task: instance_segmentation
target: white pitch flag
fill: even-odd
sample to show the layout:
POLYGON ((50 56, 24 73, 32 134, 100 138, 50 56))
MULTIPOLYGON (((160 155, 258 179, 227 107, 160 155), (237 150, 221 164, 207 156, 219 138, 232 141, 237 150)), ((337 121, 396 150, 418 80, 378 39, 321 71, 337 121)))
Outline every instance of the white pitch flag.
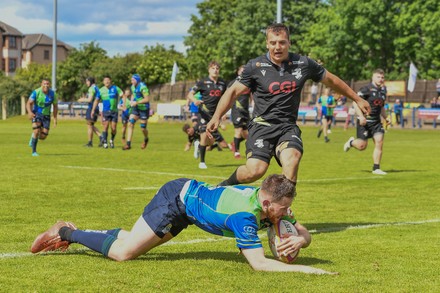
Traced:
POLYGON ((408 84, 407 88, 409 92, 413 92, 415 87, 418 71, 414 64, 411 61, 410 66, 409 75, 408 84))
POLYGON ((176 62, 174 62, 173 69, 172 68, 171 82, 171 86, 173 86, 176 82, 176 77, 179 71, 179 69, 176 62))

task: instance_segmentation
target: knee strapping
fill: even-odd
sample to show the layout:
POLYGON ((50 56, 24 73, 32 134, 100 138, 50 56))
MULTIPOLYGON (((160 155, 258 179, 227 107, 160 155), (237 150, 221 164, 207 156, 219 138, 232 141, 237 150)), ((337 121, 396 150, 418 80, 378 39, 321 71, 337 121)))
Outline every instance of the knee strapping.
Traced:
POLYGON ((49 134, 48 132, 44 132, 42 130, 39 136, 40 139, 44 140, 49 134))
POLYGON ((131 124, 135 124, 136 122, 137 121, 133 118, 129 119, 129 121, 131 124))
POLYGON ((141 123, 140 126, 141 129, 146 129, 146 125, 147 127, 146 123, 141 123))

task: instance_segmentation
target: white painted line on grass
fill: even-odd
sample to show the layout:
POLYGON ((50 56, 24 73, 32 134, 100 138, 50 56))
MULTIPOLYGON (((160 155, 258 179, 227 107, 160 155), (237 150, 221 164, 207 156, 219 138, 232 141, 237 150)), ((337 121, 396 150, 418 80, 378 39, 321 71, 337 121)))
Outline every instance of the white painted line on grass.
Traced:
MULTIPOLYGON (((103 168, 80 166, 60 166, 64 168, 77 169, 97 170, 104 171, 124 172, 133 173, 151 174, 160 175, 166 175, 178 177, 183 177, 193 179, 191 178, 198 177, 205 178, 220 179, 224 180, 225 177, 206 175, 200 174, 195 175, 193 174, 186 174, 165 172, 149 171, 137 170, 127 169, 107 168, 103 168)), ((310 179, 298 180, 299 183, 316 182, 341 181, 350 180, 360 180, 377 179, 381 179, 384 177, 375 176, 370 177, 348 177, 326 178, 322 178, 310 179)), ((248 185, 254 185, 263 181, 259 180, 248 185)))
POLYGON ((215 176, 206 175, 200 174, 194 175, 196 174, 188 174, 174 173, 166 172, 148 171, 138 170, 128 169, 106 168, 87 167, 81 166, 61 166, 61 167, 73 169, 86 169, 90 170, 111 171, 119 172, 134 173, 151 174, 160 175, 166 175, 178 177, 193 178, 194 176, 197 177, 206 178, 221 179, 225 179, 225 177, 215 176))
MULTIPOLYGON (((320 233, 333 232, 348 230, 365 229, 385 227, 396 226, 415 225, 419 225, 431 223, 440 223, 440 219, 431 219, 427 220, 420 221, 402 222, 395 222, 375 224, 357 225, 353 225, 337 227, 333 227, 318 229, 308 230, 312 234, 316 234, 320 233)), ((218 236, 217 238, 210 238, 194 239, 186 241, 174 241, 172 240, 162 245, 163 246, 176 245, 184 245, 202 243, 214 242, 227 241, 233 240, 236 238, 222 237, 218 236)), ((34 254, 27 252, 17 252, 15 253, 0 253, 0 260, 4 259, 17 258, 25 257, 34 256, 34 254)), ((77 252, 88 251, 88 248, 79 248, 81 249, 71 250, 66 253, 72 253, 77 252)), ((260 238, 265 238, 267 233, 262 232, 258 234, 260 238)), ((46 254, 52 253, 51 251, 46 254)), ((52 252, 55 253, 60 253, 58 252, 52 252)))
POLYGON ((344 227, 343 226, 339 227, 332 227, 313 230, 309 230, 309 232, 314 234, 338 231, 349 230, 366 229, 384 227, 393 226, 414 225, 418 225, 430 223, 436 223, 440 222, 440 219, 432 219, 430 220, 419 221, 407 222, 398 222, 384 223, 376 224, 356 225, 352 225, 344 227))
POLYGON ((306 182, 318 182, 335 181, 356 180, 362 181, 370 179, 380 179, 384 178, 383 176, 379 177, 380 176, 374 176, 370 177, 353 177, 335 178, 322 178, 312 179, 298 180, 299 183, 306 182))
POLYGON ((122 188, 122 190, 158 190, 161 188, 159 187, 125 187, 127 188, 122 188))

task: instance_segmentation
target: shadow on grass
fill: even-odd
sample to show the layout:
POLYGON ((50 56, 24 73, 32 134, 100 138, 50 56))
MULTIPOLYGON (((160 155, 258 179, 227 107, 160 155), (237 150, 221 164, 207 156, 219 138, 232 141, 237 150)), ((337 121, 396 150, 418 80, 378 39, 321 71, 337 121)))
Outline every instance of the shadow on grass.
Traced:
POLYGON ((44 154, 41 156, 83 156, 83 154, 75 153, 63 153, 59 154, 47 153, 49 154, 44 154))
MULTIPOLYGON (((234 167, 238 168, 240 166, 245 164, 245 162, 241 163, 237 162, 237 164, 218 164, 212 165, 213 167, 226 168, 234 167)), ((233 172, 233 171, 234 170, 230 171, 233 172)), ((209 162, 208 163, 209 165, 209 162)))
MULTIPOLYGON (((427 172, 427 170, 420 170, 410 169, 404 170, 388 169, 381 169, 384 171, 388 173, 410 173, 423 172, 427 172)), ((371 174, 372 170, 362 170, 362 172, 371 174)), ((382 176, 380 175, 375 175, 378 176, 382 176)))
MULTIPOLYGON (((140 256, 136 259, 130 261, 162 261, 185 260, 196 260, 200 261, 207 260, 217 260, 243 263, 248 263, 244 256, 240 256, 235 252, 207 251, 202 251, 175 253, 164 252, 158 253, 153 251, 140 256)), ((52 252, 40 254, 39 257, 50 256, 58 256, 79 255, 85 255, 88 257, 92 257, 106 259, 101 254, 85 248, 81 248, 79 249, 71 249, 65 252, 52 252)), ((296 264, 308 265, 325 264, 332 264, 332 261, 320 259, 312 257, 301 257, 301 253, 295 263, 296 264)), ((265 257, 273 258, 270 254, 265 257)))

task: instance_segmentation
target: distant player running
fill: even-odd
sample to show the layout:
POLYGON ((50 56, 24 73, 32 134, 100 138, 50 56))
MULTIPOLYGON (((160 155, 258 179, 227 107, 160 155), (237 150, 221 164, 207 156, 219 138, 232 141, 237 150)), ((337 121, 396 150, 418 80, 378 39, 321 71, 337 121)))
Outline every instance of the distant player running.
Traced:
POLYGON ((324 139, 327 144, 331 140, 328 138, 328 134, 329 128, 333 120, 334 108, 336 107, 336 103, 335 99, 333 95, 331 95, 331 90, 332 89, 328 88, 325 90, 325 94, 318 99, 317 104, 319 106, 321 106, 321 117, 322 125, 318 132, 317 137, 319 138, 323 132, 324 134, 324 139))
POLYGON ((226 84, 223 79, 219 78, 220 66, 216 61, 211 61, 208 66, 209 76, 198 81, 194 87, 190 91, 187 96, 188 100, 199 106, 200 122, 200 143, 199 147, 200 151, 200 158, 199 169, 208 169, 205 160, 206 149, 209 143, 209 139, 206 133, 206 125, 214 113, 220 98, 226 89, 226 84), (194 95, 200 91, 201 96, 201 100, 197 100, 194 95))
MULTIPOLYGON (((240 143, 248 138, 248 125, 250 121, 250 114, 249 109, 251 97, 250 90, 248 90, 238 96, 233 105, 231 111, 231 120, 234 126, 234 156, 236 159, 240 159, 240 143)), ((244 64, 237 69, 237 75, 240 76, 244 69, 244 64)), ((235 80, 230 82, 229 87, 235 82, 235 80)))
POLYGON ((311 243, 311 236, 305 227, 300 224, 293 216, 290 209, 295 193, 295 185, 283 175, 271 175, 263 181, 261 188, 239 186, 231 187, 214 187, 201 182, 184 178, 171 181, 165 184, 145 208, 143 213, 134 225, 131 231, 126 231, 119 228, 108 230, 79 230, 73 223, 60 221, 36 238, 30 250, 34 253, 59 249, 66 250, 70 243, 79 243, 114 260, 121 261, 134 259, 178 235, 182 230, 193 224, 209 233, 222 236, 235 238, 237 246, 254 270, 261 271, 282 271, 300 272, 314 274, 335 274, 324 270, 302 265, 291 265, 265 257, 262 243, 257 232, 282 219, 288 220, 295 225, 299 235, 286 237, 278 246, 279 251, 289 254, 306 247, 311 243))
POLYGON ((141 77, 137 74, 134 74, 131 79, 132 86, 131 87, 132 97, 130 105, 131 107, 131 112, 129 120, 127 135, 127 143, 123 146, 123 150, 131 150, 131 143, 133 135, 134 127, 136 121, 140 120, 140 127, 142 131, 143 135, 143 142, 141 145, 141 149, 145 149, 147 147, 149 140, 147 126, 147 121, 149 117, 150 104, 149 95, 149 90, 145 83, 141 81, 141 77))
MULTIPOLYGON (((386 88, 384 84, 384 71, 381 69, 376 69, 373 73, 372 78, 372 82, 366 86, 361 88, 358 94, 370 104, 371 112, 367 117, 358 117, 357 124, 357 138, 351 137, 349 139, 344 146, 344 151, 348 151, 352 147, 353 147, 361 151, 365 150, 368 144, 368 139, 372 137, 375 147, 373 153, 373 164, 372 173, 378 175, 386 175, 387 173, 380 169, 380 165, 382 154, 384 135, 385 131, 381 119, 384 119, 389 126, 390 122, 388 118, 384 107, 386 98, 386 88)), ((353 105, 356 109, 356 104, 353 105)))
POLYGON ((56 94, 50 87, 50 83, 49 79, 43 79, 40 87, 32 92, 27 102, 26 107, 29 119, 32 120, 32 126, 33 132, 29 144, 32 148, 32 156, 40 156, 37 152, 37 144, 39 139, 45 140, 49 134, 51 118, 51 108, 53 105, 53 117, 54 127, 56 127, 57 123, 58 104, 56 94))

